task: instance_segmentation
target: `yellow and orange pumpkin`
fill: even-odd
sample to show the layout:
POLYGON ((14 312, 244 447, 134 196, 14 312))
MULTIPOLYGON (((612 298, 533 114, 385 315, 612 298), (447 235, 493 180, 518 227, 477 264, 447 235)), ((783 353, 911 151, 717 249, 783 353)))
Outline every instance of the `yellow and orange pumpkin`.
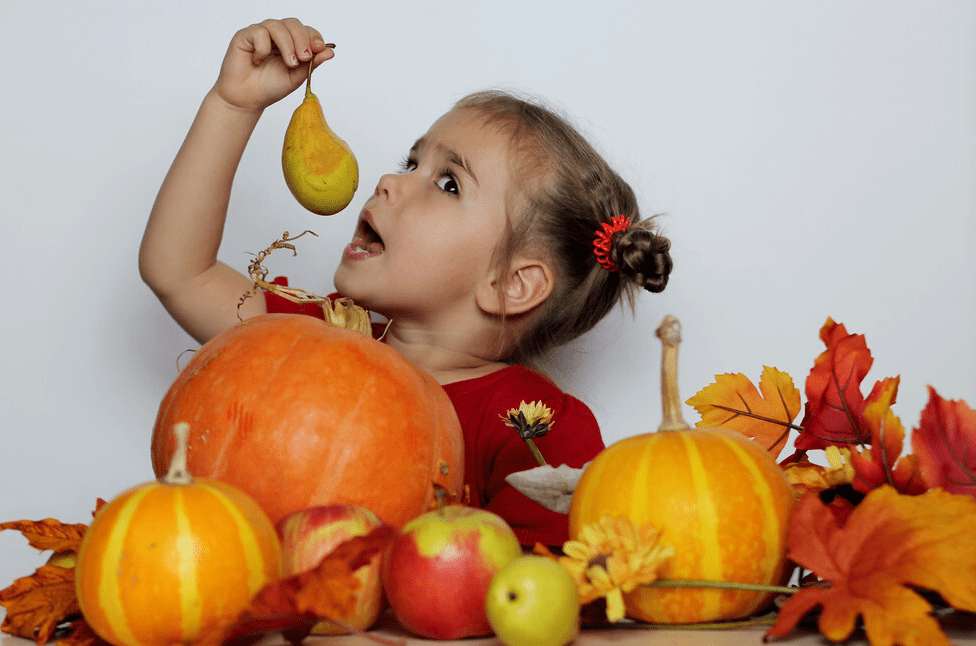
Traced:
MULTIPOLYGON (((185 451, 177 451, 170 471, 159 480, 134 487, 102 507, 86 531, 77 558, 75 577, 77 598, 86 621, 99 636, 115 646, 168 646, 193 643, 208 638, 218 638, 236 619, 258 591, 281 575, 282 561, 280 544, 273 525, 255 501, 239 490, 219 481, 192 478, 185 470, 185 451)), ((179 430, 186 435, 190 430, 183 424, 179 430)))
MULTIPOLYGON (((606 516, 626 516, 639 525, 651 524, 661 532, 661 542, 674 547, 674 555, 663 567, 659 578, 778 586, 784 573, 787 525, 794 498, 780 468, 764 449, 740 433, 714 428, 690 428, 681 417, 676 374, 679 328, 676 320, 669 316, 657 332, 664 342, 662 381, 664 420, 658 432, 628 437, 606 448, 586 468, 575 491, 569 514, 570 538, 578 537, 581 528, 606 516)), ((769 603, 770 593, 703 587, 665 587, 641 586, 623 596, 628 617, 644 621, 674 624, 728 620, 752 615, 769 603)))
POLYGON ((289 513, 318 505, 349 504, 372 510, 387 524, 398 528, 430 507, 438 485, 459 498, 463 484, 463 436, 454 408, 446 393, 434 379, 386 345, 359 332, 338 328, 306 315, 269 314, 244 321, 205 344, 186 365, 161 402, 152 439, 153 466, 157 475, 165 469, 173 450, 168 428, 181 421, 192 427, 188 463, 190 471, 199 476, 218 479, 238 487, 255 499, 275 524, 289 513))

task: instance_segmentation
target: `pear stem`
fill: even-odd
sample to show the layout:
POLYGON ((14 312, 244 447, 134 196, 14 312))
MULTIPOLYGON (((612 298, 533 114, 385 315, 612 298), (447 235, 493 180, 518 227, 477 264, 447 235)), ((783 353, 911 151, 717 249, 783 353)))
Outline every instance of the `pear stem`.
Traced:
POLYGON ((308 70, 306 85, 306 90, 305 94, 306 98, 310 97, 312 95, 310 83, 311 83, 311 78, 313 66, 314 57, 309 61, 308 70))
POLYGON ((687 430, 691 428, 684 420, 681 410, 681 403, 678 386, 677 371, 678 346, 681 340, 681 331, 680 324, 675 316, 667 315, 657 329, 656 334, 663 344, 661 376, 661 386, 663 418, 658 431, 674 431, 687 430))
POLYGON ((188 447, 188 442, 190 430, 189 424, 185 422, 180 422, 174 425, 173 432, 176 442, 176 447, 168 471, 161 479, 163 483, 171 485, 187 485, 193 483, 193 478, 187 469, 188 447))

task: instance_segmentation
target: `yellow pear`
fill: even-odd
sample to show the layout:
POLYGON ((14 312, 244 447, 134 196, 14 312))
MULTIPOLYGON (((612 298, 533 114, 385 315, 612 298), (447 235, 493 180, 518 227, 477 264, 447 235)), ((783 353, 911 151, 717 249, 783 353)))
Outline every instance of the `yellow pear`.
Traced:
POLYGON ((337 136, 327 124, 318 98, 312 93, 310 84, 312 67, 310 62, 304 101, 294 112, 285 135, 282 157, 282 165, 287 185, 299 203, 310 211, 322 215, 332 215, 344 209, 350 202, 358 186, 358 166, 356 158, 347 143, 337 136))

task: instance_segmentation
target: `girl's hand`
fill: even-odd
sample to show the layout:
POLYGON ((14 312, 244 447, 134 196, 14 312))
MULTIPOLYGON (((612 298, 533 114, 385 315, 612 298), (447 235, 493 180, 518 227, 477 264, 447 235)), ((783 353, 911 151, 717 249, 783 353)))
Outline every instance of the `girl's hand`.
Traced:
POLYGON ((213 91, 228 104, 248 111, 260 111, 291 93, 306 80, 310 59, 314 67, 334 56, 332 49, 328 47, 318 31, 304 25, 294 17, 281 20, 267 20, 240 30, 233 38, 223 61, 220 73, 213 91))

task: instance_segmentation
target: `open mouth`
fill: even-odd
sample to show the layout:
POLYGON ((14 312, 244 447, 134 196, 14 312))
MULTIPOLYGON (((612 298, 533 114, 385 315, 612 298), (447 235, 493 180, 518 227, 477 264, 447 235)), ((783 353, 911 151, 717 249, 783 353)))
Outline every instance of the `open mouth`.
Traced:
POLYGON ((379 255, 384 251, 384 244, 380 235, 370 223, 367 218, 361 218, 355 236, 348 249, 351 253, 359 255, 365 254, 370 256, 379 255))

